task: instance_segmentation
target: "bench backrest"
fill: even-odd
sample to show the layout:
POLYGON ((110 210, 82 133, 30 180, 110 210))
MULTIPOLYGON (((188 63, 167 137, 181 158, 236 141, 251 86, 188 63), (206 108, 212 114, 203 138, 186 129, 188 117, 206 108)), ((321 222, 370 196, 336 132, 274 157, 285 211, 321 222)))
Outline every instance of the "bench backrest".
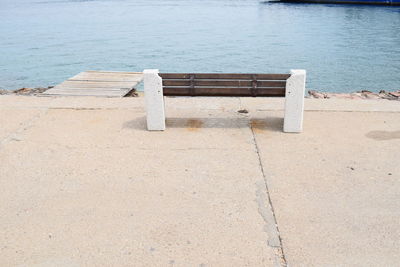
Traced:
POLYGON ((159 75, 162 79, 163 87, 163 95, 168 96, 242 96, 265 97, 280 97, 285 96, 286 80, 292 75, 288 74, 243 74, 235 73, 231 74, 223 73, 159 73, 159 75))

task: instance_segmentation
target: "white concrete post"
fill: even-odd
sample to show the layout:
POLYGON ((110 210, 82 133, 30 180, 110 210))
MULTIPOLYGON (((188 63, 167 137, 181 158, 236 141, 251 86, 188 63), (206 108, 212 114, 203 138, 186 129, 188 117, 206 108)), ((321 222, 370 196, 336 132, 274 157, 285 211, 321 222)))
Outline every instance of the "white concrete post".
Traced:
POLYGON ((305 90, 306 72, 305 70, 291 70, 291 76, 287 80, 286 87, 285 104, 284 127, 284 132, 294 133, 298 133, 302 132, 303 127, 304 99, 305 90))
POLYGON ((147 120, 147 129, 151 131, 161 131, 165 130, 165 117, 164 102, 162 82, 162 78, 158 75, 159 71, 156 69, 148 69, 143 71, 144 77, 144 90, 146 110, 147 120))

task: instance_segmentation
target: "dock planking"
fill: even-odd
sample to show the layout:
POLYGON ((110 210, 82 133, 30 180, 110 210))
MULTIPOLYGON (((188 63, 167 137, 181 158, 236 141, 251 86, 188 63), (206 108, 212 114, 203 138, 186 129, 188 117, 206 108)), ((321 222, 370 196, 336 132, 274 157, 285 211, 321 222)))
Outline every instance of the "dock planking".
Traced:
POLYGON ((86 71, 78 74, 48 90, 43 93, 44 95, 55 96, 91 96, 114 97, 123 97, 139 84, 143 78, 143 74, 140 72, 127 72, 105 71, 86 71))

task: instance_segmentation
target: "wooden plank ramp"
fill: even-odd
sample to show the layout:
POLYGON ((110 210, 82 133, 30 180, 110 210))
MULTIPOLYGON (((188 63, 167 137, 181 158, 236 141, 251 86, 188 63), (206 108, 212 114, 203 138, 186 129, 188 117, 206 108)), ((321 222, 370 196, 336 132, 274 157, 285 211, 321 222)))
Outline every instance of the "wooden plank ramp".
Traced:
POLYGON ((127 72, 105 71, 86 71, 80 73, 69 79, 44 92, 43 95, 53 96, 90 96, 113 97, 123 97, 140 83, 143 78, 143 74, 140 72, 127 72))

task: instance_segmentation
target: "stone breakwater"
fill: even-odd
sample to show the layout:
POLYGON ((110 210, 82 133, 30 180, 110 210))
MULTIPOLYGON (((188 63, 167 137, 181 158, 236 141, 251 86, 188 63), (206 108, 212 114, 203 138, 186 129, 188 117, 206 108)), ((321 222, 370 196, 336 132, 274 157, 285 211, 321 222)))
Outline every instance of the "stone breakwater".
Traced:
POLYGON ((308 95, 309 98, 324 99, 379 99, 396 100, 400 100, 400 90, 398 91, 387 92, 383 90, 382 89, 379 93, 375 93, 367 90, 365 90, 353 93, 331 93, 321 92, 313 90, 309 90, 311 91, 308 91, 309 97, 308 95))

